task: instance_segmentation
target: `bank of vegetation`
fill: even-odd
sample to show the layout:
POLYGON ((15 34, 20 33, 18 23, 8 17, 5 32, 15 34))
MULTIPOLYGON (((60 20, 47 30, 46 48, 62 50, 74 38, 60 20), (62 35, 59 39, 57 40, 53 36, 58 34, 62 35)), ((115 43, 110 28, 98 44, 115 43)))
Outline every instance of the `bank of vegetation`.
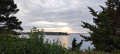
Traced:
POLYGON ((106 53, 102 51, 95 51, 90 49, 90 48, 86 50, 83 51, 78 48, 74 47, 74 50, 71 49, 73 48, 68 48, 68 49, 61 45, 60 41, 55 41, 51 42, 48 40, 44 41, 44 36, 43 32, 44 32, 43 30, 39 30, 35 28, 34 28, 29 35, 29 38, 25 37, 20 38, 19 35, 12 35, 15 34, 10 31, 9 33, 5 31, 1 33, 0 34, 0 54, 111 54, 115 52, 110 53, 106 53), (41 34, 38 34, 39 31, 41 34))
POLYGON ((56 41, 50 42, 48 41, 50 40, 44 41, 44 33, 43 35, 44 30, 40 30, 40 31, 35 28, 33 28, 33 29, 29 35, 29 38, 24 37, 20 38, 17 34, 15 30, 22 30, 24 29, 20 26, 22 22, 17 19, 14 14, 15 14, 20 10, 16 8, 18 7, 16 6, 18 5, 14 4, 14 0, 0 0, 0 54, 120 54, 120 0, 107 0, 105 4, 106 4, 106 7, 100 6, 102 10, 99 12, 100 11, 96 11, 90 7, 89 7, 91 14, 95 17, 91 19, 93 19, 94 25, 90 24, 91 23, 83 22, 83 23, 82 27, 87 28, 90 30, 89 35, 90 33, 90 37, 88 37, 81 35, 79 35, 85 39, 83 40, 82 39, 80 43, 76 43, 76 39, 73 40, 72 44, 72 48, 70 48, 66 49, 65 47, 61 45, 60 41, 56 41), (95 48, 93 49, 89 49, 91 48, 82 51, 82 50, 78 49, 81 47, 83 41, 92 41, 92 45, 93 44, 95 48), (37 34, 40 33, 42 34, 37 34))

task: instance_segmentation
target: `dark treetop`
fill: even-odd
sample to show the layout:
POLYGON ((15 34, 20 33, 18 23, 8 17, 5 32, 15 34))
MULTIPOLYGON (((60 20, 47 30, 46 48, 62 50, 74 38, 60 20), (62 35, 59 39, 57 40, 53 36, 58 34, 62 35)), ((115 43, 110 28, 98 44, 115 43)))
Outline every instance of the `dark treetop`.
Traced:
POLYGON ((81 35, 84 39, 85 38, 86 41, 92 41, 92 43, 94 46, 96 50, 98 50, 110 52, 114 50, 120 50, 120 0, 107 0, 106 5, 107 7, 100 6, 102 9, 102 11, 98 12, 93 9, 89 7, 91 14, 94 16, 93 21, 96 25, 93 25, 86 22, 83 22, 84 25, 81 25, 85 28, 88 28, 90 30, 89 35, 90 33, 90 37, 88 37, 81 35))
POLYGON ((10 31, 11 29, 11 31, 18 30, 22 30, 24 29, 20 26, 22 22, 17 19, 18 18, 13 15, 15 14, 20 10, 16 8, 18 7, 16 6, 18 5, 14 4, 14 0, 0 0, 0 31, 4 31, 2 30, 6 31, 10 31))

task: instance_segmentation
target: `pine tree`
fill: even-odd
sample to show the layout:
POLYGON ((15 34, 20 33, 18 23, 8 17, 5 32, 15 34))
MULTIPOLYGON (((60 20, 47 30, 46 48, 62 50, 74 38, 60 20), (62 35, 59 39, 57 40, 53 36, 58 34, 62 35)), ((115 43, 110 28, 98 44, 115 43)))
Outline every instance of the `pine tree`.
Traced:
POLYGON ((98 50, 110 52, 113 50, 118 49, 116 50, 120 50, 120 1, 118 0, 107 0, 106 5, 107 7, 100 6, 102 9, 103 10, 99 12, 97 11, 96 11, 90 7, 87 8, 89 8, 92 15, 94 16, 93 21, 96 25, 93 25, 86 22, 83 22, 84 26, 83 24, 82 27, 87 28, 90 30, 89 35, 90 33, 90 37, 88 37, 81 35, 85 40, 86 41, 92 41, 92 43, 94 46, 96 50, 98 50))
POLYGON ((76 41, 77 41, 75 37, 72 42, 72 51, 76 51, 76 50, 80 49, 81 45, 82 47, 83 40, 80 41, 82 42, 76 43, 76 41))
POLYGON ((16 6, 18 5, 14 4, 14 0, 0 0, 0 31, 8 31, 12 30, 10 31, 18 30, 22 30, 24 29, 20 26, 22 22, 20 21, 18 21, 17 17, 14 16, 14 14, 15 14, 20 10, 16 8, 18 7, 16 6))

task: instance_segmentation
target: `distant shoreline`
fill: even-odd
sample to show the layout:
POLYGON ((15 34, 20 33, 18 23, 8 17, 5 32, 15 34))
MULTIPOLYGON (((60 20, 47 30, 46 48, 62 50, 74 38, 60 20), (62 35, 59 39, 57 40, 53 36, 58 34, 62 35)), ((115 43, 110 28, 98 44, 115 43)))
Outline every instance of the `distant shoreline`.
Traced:
MULTIPOLYGON (((66 32, 44 32, 44 35, 70 35, 66 32)), ((19 35, 24 34, 30 34, 30 32, 19 32, 18 31, 19 35)), ((41 32, 38 33, 41 34, 41 32)))

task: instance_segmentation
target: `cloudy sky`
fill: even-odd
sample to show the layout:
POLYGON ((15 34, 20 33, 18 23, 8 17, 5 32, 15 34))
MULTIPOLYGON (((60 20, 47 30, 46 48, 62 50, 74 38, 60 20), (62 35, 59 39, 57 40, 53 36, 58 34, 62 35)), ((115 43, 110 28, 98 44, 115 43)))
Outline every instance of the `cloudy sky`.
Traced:
POLYGON ((81 27, 82 24, 81 21, 89 22, 89 23, 93 24, 92 20, 93 16, 90 13, 88 8, 87 7, 87 6, 91 7, 96 10, 99 11, 102 9, 98 6, 100 5, 105 6, 105 3, 103 3, 107 0, 15 0, 15 2, 20 10, 16 15, 17 16, 19 20, 23 22, 22 25, 22 26, 24 29, 24 31, 28 31, 33 28, 33 26, 38 28, 41 29, 45 29, 45 31, 61 32, 75 33, 82 32, 86 32, 90 30, 81 27))

